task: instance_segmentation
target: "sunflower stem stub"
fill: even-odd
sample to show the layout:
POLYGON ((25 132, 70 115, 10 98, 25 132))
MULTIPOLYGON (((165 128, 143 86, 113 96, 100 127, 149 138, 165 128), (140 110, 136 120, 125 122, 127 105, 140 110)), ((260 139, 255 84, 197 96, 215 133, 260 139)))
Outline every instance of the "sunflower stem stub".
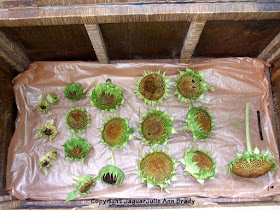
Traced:
POLYGON ((247 147, 247 151, 250 153, 252 153, 251 143, 250 139, 250 135, 249 120, 249 106, 250 106, 248 102, 246 105, 246 117, 245 121, 246 129, 246 137, 247 147))

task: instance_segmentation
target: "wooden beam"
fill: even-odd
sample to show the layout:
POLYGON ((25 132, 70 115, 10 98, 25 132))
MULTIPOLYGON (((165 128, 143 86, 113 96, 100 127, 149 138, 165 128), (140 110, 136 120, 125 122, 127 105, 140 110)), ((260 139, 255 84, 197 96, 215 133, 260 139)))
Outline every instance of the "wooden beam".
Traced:
POLYGON ((102 33, 98 24, 94 24, 92 25, 85 25, 85 27, 91 42, 95 52, 97 58, 100 63, 109 63, 109 60, 105 45, 103 38, 102 33))
POLYGON ((276 50, 280 48, 280 34, 279 32, 277 36, 276 34, 276 36, 267 46, 259 55, 258 58, 265 60, 269 58, 276 50))
POLYGON ((280 19, 280 4, 276 2, 268 3, 249 2, 209 3, 184 3, 178 4, 173 2, 168 4, 164 3, 153 4, 153 3, 141 5, 125 4, 85 5, 73 6, 35 7, 13 8, 0 10, 0 27, 32 26, 55 25, 78 24, 90 24, 113 23, 136 22, 153 22, 176 21, 196 21, 219 20, 252 20, 275 19, 280 19))
POLYGON ((180 58, 180 62, 184 63, 188 63, 190 60, 195 50, 197 44, 200 38, 202 32, 205 25, 206 21, 193 21, 191 23, 186 37, 184 43, 181 53, 180 58))
POLYGON ((267 60, 268 63, 272 64, 279 59, 280 59, 280 48, 270 56, 267 60))

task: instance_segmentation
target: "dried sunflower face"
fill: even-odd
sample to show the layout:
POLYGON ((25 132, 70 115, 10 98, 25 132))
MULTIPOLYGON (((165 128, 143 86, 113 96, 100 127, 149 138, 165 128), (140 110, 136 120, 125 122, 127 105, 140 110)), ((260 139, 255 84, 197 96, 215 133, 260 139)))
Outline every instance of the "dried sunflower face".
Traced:
POLYGON ((48 94, 47 97, 47 101, 52 104, 58 104, 58 99, 56 95, 54 94, 48 94))
POLYGON ((203 150, 199 150, 198 147, 194 149, 189 148, 186 150, 184 158, 180 161, 185 165, 184 174, 186 175, 190 175, 194 177, 200 184, 203 184, 205 180, 210 179, 214 179, 214 175, 219 171, 216 168, 216 160, 211 156, 210 152, 203 150))
POLYGON ((169 193, 168 189, 167 188, 171 181, 177 181, 176 174, 176 168, 178 164, 176 162, 171 156, 161 151, 157 150, 155 151, 151 151, 150 153, 146 154, 142 154, 142 160, 138 162, 138 168, 139 168, 136 174, 140 176, 141 180, 141 182, 146 182, 148 187, 148 189, 154 186, 160 186, 160 188, 165 190, 165 191, 169 193))
POLYGON ((77 189, 69 193, 66 199, 66 203, 67 202, 76 198, 78 194, 82 195, 83 196, 87 196, 92 190, 96 182, 96 178, 94 178, 88 175, 84 175, 84 176, 80 178, 75 176, 72 176, 72 177, 77 183, 73 185, 77 189))
POLYGON ((39 102, 37 106, 37 108, 38 112, 47 112, 49 109, 49 103, 44 99, 43 99, 40 101, 39 102))
POLYGON ((104 113, 107 111, 114 112, 112 111, 117 110, 120 105, 124 105, 124 103, 123 90, 119 87, 113 84, 112 84, 110 79, 106 79, 106 83, 97 84, 95 85, 95 89, 88 95, 91 99, 91 106, 94 106, 99 109, 104 113))
POLYGON ((83 98, 84 94, 83 93, 83 89, 81 85, 76 83, 70 83, 69 86, 68 84, 64 90, 64 94, 66 98, 70 101, 77 101, 83 98))
POLYGON ((175 117, 168 117, 167 113, 165 112, 160 111, 158 106, 156 110, 149 111, 146 115, 142 115, 142 119, 140 122, 140 128, 136 129, 141 133, 142 141, 146 143, 146 144, 150 144, 155 146, 163 144, 161 145, 167 146, 167 142, 171 134, 177 133, 173 127, 173 122, 175 117))
POLYGON ((213 129, 215 124, 212 121, 213 117, 211 116, 213 115, 208 112, 206 107, 201 106, 197 107, 193 107, 193 105, 189 110, 185 122, 188 124, 183 127, 184 130, 189 130, 192 132, 194 140, 195 141, 198 139, 202 141, 206 141, 205 139, 210 136, 213 135, 212 132, 213 129))
POLYGON ((180 101, 182 102, 186 102, 188 101, 193 102, 198 99, 204 99, 204 97, 203 93, 209 90, 214 91, 214 88, 210 86, 204 82, 204 73, 199 73, 187 68, 186 67, 186 71, 179 71, 180 74, 176 80, 176 86, 175 84, 176 90, 175 94, 177 94, 180 101))
POLYGON ((48 138, 51 142, 54 137, 55 139, 55 137, 57 133, 57 129, 56 128, 53 124, 54 124, 54 120, 52 120, 47 124, 43 125, 39 131, 36 131, 40 133, 37 135, 37 139, 39 137, 43 137, 45 140, 45 137, 48 141, 48 138))
POLYGON ((168 83, 170 80, 165 77, 165 73, 161 74, 160 71, 156 71, 158 72, 145 72, 144 71, 143 78, 138 78, 137 81, 137 85, 134 91, 136 95, 139 95, 139 98, 144 100, 147 104, 154 106, 157 102, 162 103, 163 103, 163 99, 167 99, 169 96, 169 90, 170 86, 168 83))
POLYGON ((128 123, 128 119, 123 119, 119 117, 113 117, 106 121, 104 122, 104 126, 100 129, 102 138, 102 142, 106 145, 111 147, 113 151, 118 147, 121 149, 123 149, 127 143, 127 141, 133 139, 133 137, 131 133, 133 132, 133 129, 129 127, 128 123))
POLYGON ((80 161, 83 163, 89 151, 92 146, 84 139, 80 137, 73 135, 71 139, 66 142, 63 146, 64 146, 65 157, 69 159, 70 162, 75 161, 80 161))
POLYGON ((55 165, 58 163, 54 163, 53 164, 52 159, 55 160, 57 156, 57 152, 53 151, 51 152, 49 152, 46 154, 41 158, 40 159, 39 164, 40 168, 38 169, 42 169, 45 175, 47 174, 46 171, 46 169, 53 165, 55 165))
POLYGON ((123 183, 125 176, 122 170, 112 165, 108 165, 104 167, 103 167, 100 171, 98 175, 99 179, 100 179, 101 183, 106 184, 117 186, 123 183))
POLYGON ((85 132, 85 129, 90 126, 90 115, 85 110, 78 107, 71 109, 65 117, 67 126, 72 132, 78 131, 76 132, 85 132))

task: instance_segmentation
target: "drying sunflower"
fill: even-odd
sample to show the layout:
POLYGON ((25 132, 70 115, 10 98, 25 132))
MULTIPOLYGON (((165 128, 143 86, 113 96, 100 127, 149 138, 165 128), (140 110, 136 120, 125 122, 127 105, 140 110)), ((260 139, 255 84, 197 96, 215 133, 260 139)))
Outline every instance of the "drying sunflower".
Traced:
POLYGON ((166 153, 162 151, 157 149, 158 150, 151 150, 150 153, 146 154, 142 154, 142 160, 138 162, 138 171, 134 173, 140 176, 141 180, 141 182, 146 182, 147 184, 148 189, 154 186, 158 186, 162 189, 164 189, 169 194, 168 185, 172 181, 177 181, 176 172, 176 168, 178 164, 171 156, 166 153))
POLYGON ((52 104, 58 104, 58 99, 56 95, 54 94, 48 94, 47 97, 47 101, 52 104))
POLYGON ((90 126, 90 115, 85 110, 80 108, 81 107, 75 107, 77 108, 72 108, 65 117, 66 123, 68 128, 73 132, 77 131, 78 132, 85 132, 85 129, 90 126))
POLYGON ((175 94, 177 94, 180 101, 182 102, 186 102, 188 101, 193 102, 198 99, 204 99, 204 97, 203 93, 209 90, 214 91, 214 88, 204 82, 205 73, 199 73, 190 69, 189 70, 186 66, 186 71, 179 71, 179 75, 175 81, 176 81, 175 89, 176 88, 175 94))
POLYGON ((40 157, 39 164, 40 168, 38 169, 42 169, 45 175, 47 174, 46 171, 46 169, 53 165, 55 165, 58 163, 54 163, 53 164, 52 159, 55 160, 57 156, 57 152, 53 151, 51 152, 49 152, 46 154, 41 158, 40 157))
POLYGON ((98 178, 100 179, 101 183, 106 184, 117 186, 123 183, 125 177, 124 172, 120 169, 112 165, 108 165, 104 167, 99 171, 98 178))
POLYGON ((44 124, 39 131, 36 131, 40 133, 37 135, 37 139, 39 137, 43 137, 45 140, 45 137, 48 141, 48 138, 51 142, 53 138, 54 139, 57 133, 57 129, 56 128, 53 124, 54 124, 54 120, 51 120, 48 124, 44 124))
POLYGON ((213 129, 215 124, 212 121, 213 117, 211 116, 213 115, 208 112, 206 107, 201 106, 197 107, 191 106, 191 107, 188 112, 187 117, 185 121, 188 125, 183 126, 184 131, 189 130, 192 132, 194 140, 195 141, 198 139, 202 141, 206 141, 205 139, 210 136, 213 135, 212 132, 213 129))
POLYGON ((37 106, 37 110, 40 112, 47 112, 49 109, 49 104, 45 99, 41 99, 43 100, 40 100, 37 106))
POLYGON ((246 134, 247 150, 242 154, 237 153, 237 158, 229 163, 228 166, 228 172, 232 175, 236 175, 245 178, 256 178, 264 175, 268 173, 269 172, 273 173, 278 167, 273 156, 269 158, 269 152, 268 150, 263 154, 262 155, 257 147, 253 151, 251 147, 250 135, 249 124, 249 103, 247 103, 246 108, 246 117, 245 122, 246 130, 246 134))
POLYGON ((167 142, 171 134, 177 133, 176 132, 173 126, 173 122, 175 117, 169 117, 166 112, 161 112, 157 106, 156 110, 152 110, 147 113, 142 115, 142 119, 140 122, 140 128, 137 129, 141 134, 142 139, 140 140, 148 144, 155 145, 153 146, 162 145, 167 146, 167 142))
POLYGON ((136 95, 139 95, 139 98, 144 100, 146 104, 154 106, 157 102, 162 103, 163 103, 163 99, 167 99, 169 96, 169 91, 170 85, 167 83, 171 80, 165 77, 165 71, 162 75, 159 70, 155 72, 144 72, 143 77, 144 78, 137 78, 137 85, 134 91, 136 95))
POLYGON ((198 147, 194 149, 190 148, 186 149, 185 155, 181 162, 185 165, 184 174, 193 176, 199 183, 203 185, 204 181, 208 179, 215 179, 214 176, 218 171, 216 168, 216 160, 211 156, 210 152, 203 150, 199 150, 198 147))
POLYGON ((64 145, 65 157, 69 159, 70 162, 79 160, 80 161, 83 163, 89 151, 92 146, 84 139, 75 135, 73 135, 71 139, 66 142, 65 143, 64 145))
POLYGON ((107 111, 114 112, 112 111, 117 110, 120 105, 124 105, 124 103, 123 90, 119 87, 111 83, 111 79, 107 79, 105 83, 97 84, 95 85, 95 89, 89 94, 88 95, 91 99, 91 106, 94 106, 99 109, 104 113, 107 111))
POLYGON ((84 95, 82 86, 79 84, 75 83, 72 83, 68 84, 64 90, 64 94, 66 98, 70 101, 77 101, 83 98, 84 95))

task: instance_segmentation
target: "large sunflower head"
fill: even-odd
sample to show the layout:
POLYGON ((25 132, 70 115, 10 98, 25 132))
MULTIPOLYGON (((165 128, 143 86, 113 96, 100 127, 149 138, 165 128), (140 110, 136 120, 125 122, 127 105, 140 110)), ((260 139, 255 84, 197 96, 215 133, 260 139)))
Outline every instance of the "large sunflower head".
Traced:
POLYGON ((177 94, 180 101, 182 102, 186 102, 188 101, 193 102, 199 98, 200 99, 204 99, 204 97, 203 93, 209 90, 214 91, 214 88, 204 82, 204 78, 205 74, 196 72, 186 67, 186 71, 179 71, 180 74, 175 81, 176 81, 176 90, 175 94, 177 94))
POLYGON ((117 186, 123 183, 125 176, 122 170, 116 167, 111 165, 106 165, 108 166, 103 167, 99 172, 98 176, 101 182, 101 183, 106 184, 117 186))
POLYGON ((39 169, 42 169, 45 175, 47 174, 46 169, 52 166, 52 165, 56 165, 58 163, 54 163, 53 164, 52 159, 55 160, 57 156, 57 152, 53 151, 49 152, 40 158, 39 163, 39 167, 40 165, 39 169))
POLYGON ((111 83, 111 79, 107 79, 105 83, 96 84, 95 87, 92 92, 88 95, 91 99, 91 106, 94 106, 101 110, 103 114, 107 111, 111 111, 112 113, 115 109, 116 111, 120 105, 124 105, 124 103, 123 90, 119 87, 111 83))
POLYGON ((52 94, 48 94, 47 97, 47 101, 52 104, 58 104, 58 99, 56 95, 51 93, 52 94))
POLYGON ((43 100, 40 100, 37 106, 38 113, 39 112, 47 112, 49 109, 49 104, 45 99, 41 99, 43 100))
POLYGON ((144 100, 147 104, 154 106, 158 102, 163 103, 163 99, 167 99, 169 96, 169 91, 170 85, 167 83, 171 80, 165 77, 165 73, 161 74, 159 70, 155 72, 144 72, 143 77, 144 78, 137 78, 137 85, 134 91, 136 95, 139 95, 139 98, 144 100))
POLYGON ((87 196, 92 190, 96 182, 96 178, 94 178, 88 175, 84 175, 84 176, 80 178, 75 176, 72 176, 72 177, 77 183, 73 185, 77 189, 69 193, 66 199, 66 201, 69 201, 75 199, 77 196, 79 194, 83 196, 87 196))
POLYGON ((213 135, 212 132, 213 129, 215 124, 212 121, 213 117, 212 116, 207 110, 207 108, 202 106, 196 107, 192 106, 189 110, 185 122, 188 124, 183 127, 184 130, 189 130, 191 131, 195 142, 197 138, 198 139, 203 141, 207 141, 205 139, 210 136, 213 135))
POLYGON ((78 107, 74 108, 72 108, 65 117, 66 123, 68 128, 73 132, 77 131, 78 132, 85 132, 85 129, 90 126, 90 115, 85 110, 78 107))
POLYGON ((169 193, 168 189, 168 185, 172 181, 177 181, 176 172, 176 168, 178 164, 176 162, 171 156, 164 152, 159 150, 153 150, 149 152, 151 153, 146 154, 142 154, 142 160, 138 162, 138 168, 139 168, 136 174, 140 176, 141 180, 141 182, 146 182, 148 187, 148 189, 154 186, 158 186, 162 189, 169 193))
POLYGON ((70 101, 77 101, 83 98, 84 94, 83 93, 83 89, 81 85, 76 83, 71 83, 69 84, 68 84, 64 90, 64 94, 66 98, 70 101))
POLYGON ((67 141, 64 145, 65 157, 69 159, 70 162, 80 160, 78 161, 84 162, 85 159, 92 146, 84 139, 80 137, 73 135, 71 139, 67 141))
POLYGON ((54 137, 55 139, 56 133, 57 135, 57 130, 55 126, 52 124, 54 124, 54 120, 51 120, 48 124, 44 124, 39 131, 36 131, 40 133, 36 136, 39 137, 43 137, 45 140, 45 137, 48 141, 48 138, 51 142, 54 137))
POLYGON ((198 147, 194 149, 190 148, 186 149, 185 155, 181 162, 185 165, 184 174, 193 176, 199 183, 203 184, 205 180, 210 179, 214 179, 214 175, 219 171, 216 168, 216 161, 214 157, 213 159, 210 153, 210 152, 203 150, 199 150, 198 147))
POLYGON ((113 117, 108 120, 104 122, 104 126, 100 129, 101 133, 102 141, 105 145, 110 146, 114 151, 118 146, 121 150, 126 145, 127 141, 133 139, 132 133, 133 129, 129 127, 128 123, 128 119, 123 119, 119 117, 113 117))
POLYGON ((162 144, 162 145, 167 146, 167 142, 171 134, 176 133, 175 129, 173 127, 173 122, 175 117, 168 117, 167 113, 165 112, 160 111, 157 106, 157 110, 153 110, 148 112, 146 115, 142 115, 142 119, 140 122, 140 126, 137 130, 141 133, 142 141, 148 144, 154 145, 154 146, 162 144))

